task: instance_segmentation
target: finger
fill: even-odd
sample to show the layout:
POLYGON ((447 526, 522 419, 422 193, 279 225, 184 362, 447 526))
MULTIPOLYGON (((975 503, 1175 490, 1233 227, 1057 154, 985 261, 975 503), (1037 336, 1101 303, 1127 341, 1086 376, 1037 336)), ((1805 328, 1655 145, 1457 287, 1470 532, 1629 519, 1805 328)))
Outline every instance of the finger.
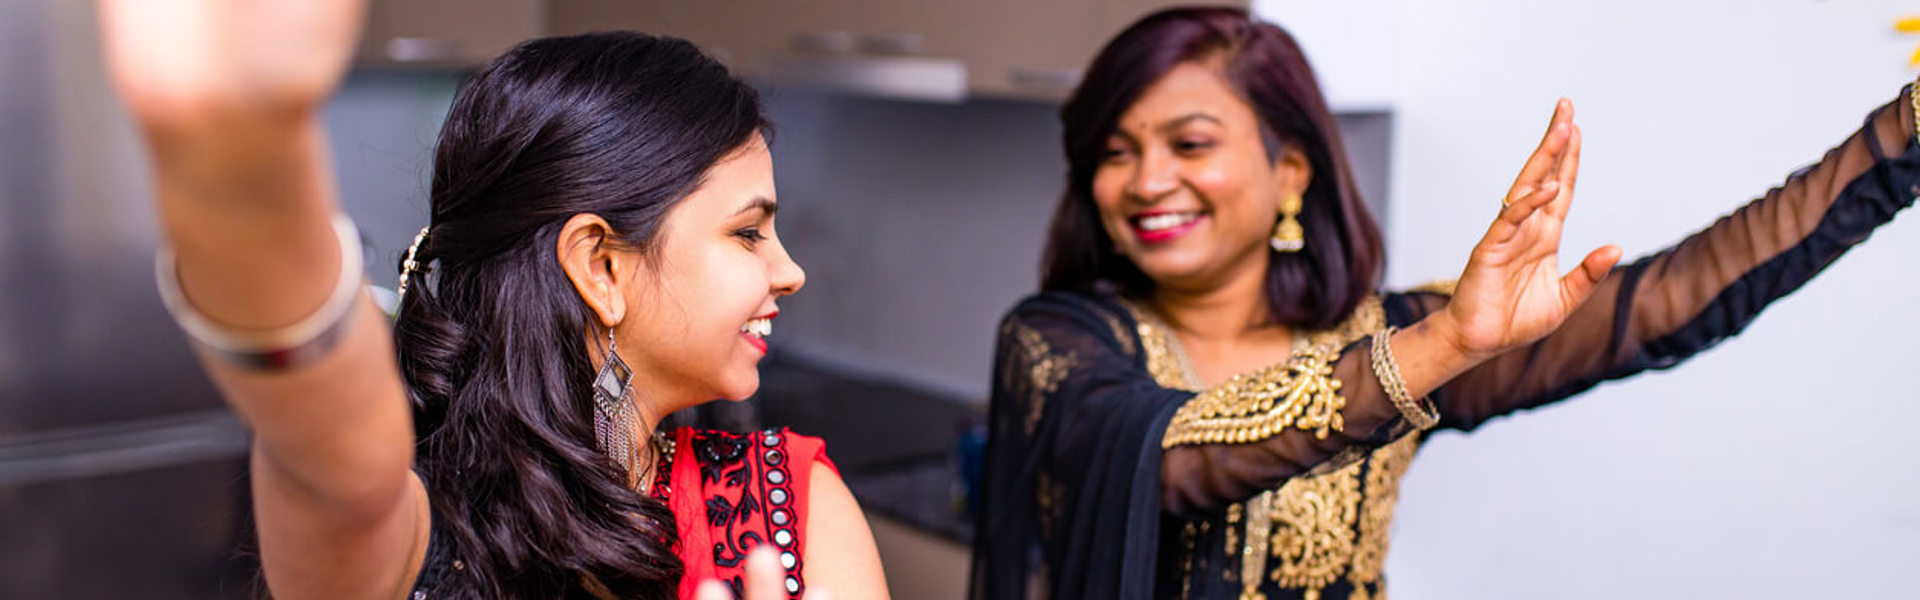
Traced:
POLYGON ((709 579, 698 585, 695 600, 734 600, 731 590, 723 583, 714 579, 709 579))
POLYGON ((783 600, 787 598, 785 591, 783 573, 778 560, 778 555, 770 545, 762 545, 750 553, 746 563, 745 576, 746 600, 783 600))
POLYGON ((1516 187, 1530 185, 1544 178, 1556 164, 1566 141, 1571 117, 1571 104, 1562 98, 1556 107, 1541 141, 1522 169, 1516 180, 1516 187))
POLYGON ((1566 150, 1563 154, 1557 169, 1557 174, 1563 189, 1572 190, 1572 184, 1577 178, 1582 149, 1583 135, 1581 128, 1576 124, 1569 123, 1569 138, 1566 150))
POLYGON ((832 594, 827 590, 819 588, 809 588, 804 595, 803 600, 831 600, 832 594))
POLYGON ((1618 246, 1607 245, 1590 252, 1578 266, 1561 279, 1561 295, 1568 306, 1577 306, 1585 301, 1600 281, 1606 277, 1621 258, 1622 252, 1618 246))
POLYGON ((1499 216, 1500 221, 1516 226, 1521 224, 1541 207, 1555 200, 1560 194, 1560 182, 1549 180, 1538 189, 1512 202, 1503 208, 1499 216))
POLYGON ((1556 198, 1553 207, 1554 212, 1564 216, 1570 208, 1578 175, 1583 133, 1577 125, 1570 125, 1571 130, 1567 148, 1558 167, 1556 176, 1561 191, 1556 198))

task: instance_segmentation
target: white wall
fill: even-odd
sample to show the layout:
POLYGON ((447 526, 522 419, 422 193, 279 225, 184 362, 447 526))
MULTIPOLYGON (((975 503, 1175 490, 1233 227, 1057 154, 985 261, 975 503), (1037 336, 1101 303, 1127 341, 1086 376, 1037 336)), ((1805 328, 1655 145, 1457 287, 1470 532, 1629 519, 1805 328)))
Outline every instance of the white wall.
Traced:
MULTIPOLYGON (((1683 598, 1920 597, 1920 585, 1905 573, 1920 560, 1920 449, 1909 424, 1920 423, 1920 392, 1913 385, 1915 312, 1920 303, 1920 220, 1905 214, 1800 292, 1773 306, 1745 335, 1673 371, 1608 385, 1563 404, 1491 424, 1471 435, 1443 434, 1426 447, 1407 478, 1388 568, 1394 596, 1404 598, 1683 598)), ((1767 189, 1854 130, 1868 110, 1888 100, 1915 74, 1905 63, 1920 37, 1895 34, 1893 20, 1920 12, 1910 1, 1531 2, 1520 0, 1348 3, 1274 0, 1254 3, 1260 15, 1294 27, 1326 78, 1385 92, 1397 113, 1390 215, 1391 227, 1389 284, 1406 285, 1456 274, 1559 95, 1575 99, 1586 142, 1577 210, 1566 231, 1566 248, 1576 256, 1602 243, 1619 243, 1634 257, 1663 247, 1767 189), (1384 65, 1382 74, 1345 77, 1337 68, 1384 65)))

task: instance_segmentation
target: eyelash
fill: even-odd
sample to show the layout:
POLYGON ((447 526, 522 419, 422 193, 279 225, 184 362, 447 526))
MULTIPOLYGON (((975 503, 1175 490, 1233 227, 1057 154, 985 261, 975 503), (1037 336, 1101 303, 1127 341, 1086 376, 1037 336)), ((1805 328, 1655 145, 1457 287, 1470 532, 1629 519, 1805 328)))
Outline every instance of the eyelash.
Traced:
POLYGON ((766 240, 768 238, 761 233, 760 229, 756 227, 750 227, 735 231, 734 236, 744 240, 750 245, 766 240))
POLYGON ((1184 141, 1176 142, 1175 146, 1177 150, 1184 152, 1195 152, 1205 150, 1210 148, 1214 145, 1211 141, 1197 140, 1188 140, 1184 141))
MULTIPOLYGON (((1213 148, 1215 144, 1209 140, 1184 140, 1174 142, 1173 146, 1176 152, 1186 154, 1202 152, 1213 148)), ((1132 153, 1127 148, 1109 147, 1102 152, 1102 161, 1110 161, 1122 158, 1132 153)))

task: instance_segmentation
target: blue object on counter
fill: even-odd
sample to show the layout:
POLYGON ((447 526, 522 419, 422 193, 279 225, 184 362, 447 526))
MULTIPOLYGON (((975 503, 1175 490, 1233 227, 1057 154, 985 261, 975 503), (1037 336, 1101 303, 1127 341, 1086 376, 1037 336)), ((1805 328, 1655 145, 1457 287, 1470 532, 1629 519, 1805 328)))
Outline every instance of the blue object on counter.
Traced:
POLYGON ((960 478, 963 485, 966 511, 969 518, 978 514, 987 441, 988 428, 984 424, 971 427, 960 436, 956 445, 956 451, 960 478))

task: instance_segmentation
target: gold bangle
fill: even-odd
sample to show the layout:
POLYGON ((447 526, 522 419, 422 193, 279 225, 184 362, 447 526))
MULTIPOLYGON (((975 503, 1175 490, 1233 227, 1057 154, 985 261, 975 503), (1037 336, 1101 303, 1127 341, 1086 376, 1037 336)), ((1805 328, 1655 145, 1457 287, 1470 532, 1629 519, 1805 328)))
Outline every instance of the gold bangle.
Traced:
POLYGON ((1916 139, 1920 139, 1920 79, 1917 79, 1908 86, 1908 93, 1913 114, 1914 121, 1912 125, 1915 133, 1916 139))
POLYGON ((1344 420, 1341 412, 1347 400, 1340 394, 1341 382, 1332 377, 1331 363, 1339 356, 1334 347, 1310 347, 1294 355, 1289 361, 1235 377, 1190 399, 1177 410, 1161 440, 1163 449, 1183 445, 1252 443, 1272 437, 1290 428, 1311 432, 1319 439, 1325 439, 1330 431, 1344 431, 1344 420))
POLYGON ((1390 337, 1398 328, 1388 327, 1375 333, 1372 339, 1372 366, 1379 383, 1409 423, 1419 430, 1426 430, 1435 427, 1439 420, 1438 411, 1428 399, 1414 400, 1405 385, 1398 365, 1391 352, 1390 337))

